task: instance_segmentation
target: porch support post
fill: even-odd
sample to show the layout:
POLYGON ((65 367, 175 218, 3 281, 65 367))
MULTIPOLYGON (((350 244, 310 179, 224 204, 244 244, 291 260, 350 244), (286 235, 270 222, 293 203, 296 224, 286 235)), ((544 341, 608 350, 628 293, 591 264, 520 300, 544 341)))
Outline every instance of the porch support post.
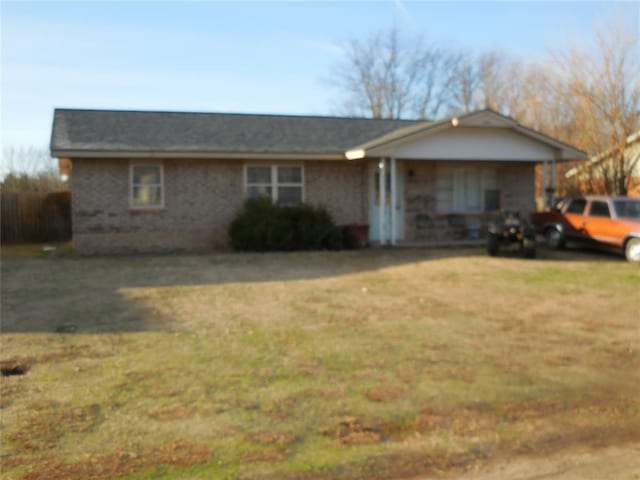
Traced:
POLYGON ((557 168, 557 164, 556 160, 557 154, 555 154, 551 164, 551 183, 550 188, 552 189, 550 193, 550 207, 553 207, 555 203, 556 182, 557 168))
POLYGON ((380 245, 385 245, 385 215, 386 185, 385 179, 386 175, 386 170, 385 166, 386 160, 387 159, 381 158, 378 165, 379 181, 379 237, 380 245))
POLYGON ((390 160, 390 185, 391 193, 390 210, 391 208, 390 215, 391 224, 390 227, 390 235, 391 245, 396 245, 396 223, 397 221, 396 216, 397 194, 397 187, 396 183, 397 179, 397 165, 396 158, 392 157, 390 160))
POLYGON ((548 206, 546 188, 547 190, 547 160, 545 160, 542 165, 542 177, 541 192, 542 196, 543 204, 542 203, 543 210, 546 210, 548 206))

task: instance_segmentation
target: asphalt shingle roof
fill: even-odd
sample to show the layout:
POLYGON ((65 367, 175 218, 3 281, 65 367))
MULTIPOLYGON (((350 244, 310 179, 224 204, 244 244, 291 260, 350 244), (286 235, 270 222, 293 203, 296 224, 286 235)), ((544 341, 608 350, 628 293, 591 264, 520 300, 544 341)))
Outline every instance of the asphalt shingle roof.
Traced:
POLYGON ((398 129, 418 123, 414 120, 390 120, 355 118, 244 114, 166 112, 63 109, 55 109, 51 142, 51 151, 150 152, 253 153, 308 154, 342 154, 348 149, 398 129))

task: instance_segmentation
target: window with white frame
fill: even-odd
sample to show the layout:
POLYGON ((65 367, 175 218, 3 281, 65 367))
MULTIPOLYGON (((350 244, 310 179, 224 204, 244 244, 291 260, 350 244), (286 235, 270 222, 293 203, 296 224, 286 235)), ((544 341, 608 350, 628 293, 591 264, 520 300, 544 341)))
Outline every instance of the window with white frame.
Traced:
POLYGON ((163 207, 163 170, 161 164, 132 164, 130 167, 130 207, 135 208, 150 209, 163 207))
POLYGON ((472 166, 440 166, 437 171, 436 190, 437 208, 440 213, 476 213, 496 211, 500 209, 500 194, 498 172, 496 167, 472 166))
POLYGON ((304 199, 304 191, 303 166, 297 166, 272 165, 266 166, 250 165, 246 167, 246 195, 248 199, 255 199, 261 197, 269 198, 272 202, 282 206, 300 204, 304 199))

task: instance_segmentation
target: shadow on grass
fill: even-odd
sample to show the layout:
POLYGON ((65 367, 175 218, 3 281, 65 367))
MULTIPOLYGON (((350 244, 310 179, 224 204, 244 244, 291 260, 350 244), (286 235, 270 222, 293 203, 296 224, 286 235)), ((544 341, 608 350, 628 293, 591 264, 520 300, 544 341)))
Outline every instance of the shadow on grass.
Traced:
MULTIPOLYGON (((415 263, 441 261, 446 259, 485 258, 486 254, 483 247, 426 249, 425 248, 375 249, 335 252, 181 254, 87 257, 18 258, 4 257, 2 263, 2 316, 1 333, 106 333, 163 330, 170 326, 172 321, 140 302, 133 301, 122 294, 122 289, 141 288, 202 286, 309 280, 358 274, 415 263)), ((550 251, 541 246, 537 260, 613 262, 625 261, 620 257, 611 253, 582 250, 550 251)), ((505 261, 521 260, 518 254, 506 254, 499 257, 505 261)), ((464 261, 460 266, 462 275, 464 271, 464 261)))

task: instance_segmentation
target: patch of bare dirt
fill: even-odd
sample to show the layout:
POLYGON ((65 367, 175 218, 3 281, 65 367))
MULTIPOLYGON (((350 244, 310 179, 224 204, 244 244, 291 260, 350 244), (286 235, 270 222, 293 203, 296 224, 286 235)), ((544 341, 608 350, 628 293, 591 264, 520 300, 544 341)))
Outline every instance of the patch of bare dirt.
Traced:
POLYGON ((100 406, 96 404, 82 407, 70 408, 64 408, 52 402, 46 402, 42 404, 36 404, 33 410, 19 428, 5 436, 8 441, 17 445, 23 451, 43 451, 53 449, 65 433, 70 432, 78 433, 91 431, 99 422, 100 406))
POLYGON ((0 456, 0 465, 5 469, 9 469, 25 465, 28 465, 33 462, 32 458, 28 456, 16 454, 4 454, 0 456))
POLYGON ((103 480, 122 477, 159 465, 171 465, 183 467, 204 463, 210 460, 213 452, 209 448, 199 444, 181 443, 174 442, 145 450, 139 453, 122 451, 106 454, 93 456, 89 459, 71 463, 64 462, 56 458, 51 458, 41 461, 23 476, 23 480, 34 480, 60 478, 71 480, 103 480))
POLYGON ((22 480, 39 480, 45 478, 57 478, 71 480, 79 480, 83 479, 92 480, 104 480, 112 478, 116 478, 132 474, 139 470, 136 459, 129 454, 123 452, 121 453, 103 455, 84 461, 72 463, 67 463, 55 458, 51 459, 41 460, 36 467, 25 473, 22 480))
POLYGON ((255 443, 271 445, 277 445, 281 446, 290 445, 299 441, 298 437, 292 434, 288 433, 265 431, 258 432, 253 432, 245 435, 245 440, 255 443))
POLYGON ((355 417, 345 417, 335 425, 324 427, 320 429, 320 434, 333 438, 343 445, 366 444, 377 443, 382 440, 382 435, 378 427, 366 423, 355 417))
POLYGON ((408 393, 409 389, 406 385, 395 385, 383 384, 367 390, 364 394, 367 399, 376 402, 384 402, 397 399, 408 393))
POLYGON ((5 377, 14 376, 18 376, 26 374, 31 368, 32 361, 25 359, 9 359, 7 360, 0 361, 0 369, 1 375, 5 377))
POLYGON ((437 409, 430 407, 426 407, 422 411, 410 425, 412 431, 419 431, 446 430, 460 436, 464 436, 473 435, 479 432, 492 428, 500 419, 495 415, 487 412, 482 412, 480 408, 460 408, 451 410, 437 409))
POLYGON ((160 464, 180 466, 184 467, 207 462, 210 458, 212 454, 211 449, 207 446, 189 443, 180 443, 174 442, 157 447, 147 451, 143 454, 143 458, 148 459, 147 465, 156 464, 160 464))

